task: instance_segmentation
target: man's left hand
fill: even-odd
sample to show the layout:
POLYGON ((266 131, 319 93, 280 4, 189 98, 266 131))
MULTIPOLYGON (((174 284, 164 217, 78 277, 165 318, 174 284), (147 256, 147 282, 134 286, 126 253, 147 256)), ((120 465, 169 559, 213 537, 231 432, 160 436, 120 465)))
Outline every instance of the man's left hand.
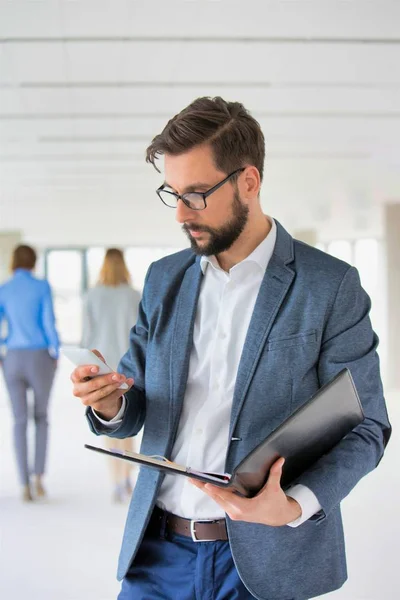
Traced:
POLYGON ((276 527, 286 525, 300 517, 302 513, 301 507, 297 501, 287 496, 281 488, 280 482, 284 460, 283 458, 279 458, 271 468, 267 482, 257 495, 252 498, 247 498, 237 495, 232 489, 226 489, 210 484, 201 482, 197 480, 191 480, 192 484, 202 490, 216 502, 227 514, 233 520, 243 521, 263 524, 276 527))

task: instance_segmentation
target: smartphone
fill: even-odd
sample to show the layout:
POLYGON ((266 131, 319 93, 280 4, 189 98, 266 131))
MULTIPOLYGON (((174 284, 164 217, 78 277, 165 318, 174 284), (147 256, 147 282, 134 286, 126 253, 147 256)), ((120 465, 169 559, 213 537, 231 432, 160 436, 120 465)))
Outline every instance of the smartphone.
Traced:
MULTIPOLYGON (((63 347, 61 350, 62 354, 72 362, 74 366, 95 365, 99 368, 98 374, 93 376, 104 375, 115 372, 95 354, 91 350, 77 347, 63 347)), ((122 383, 118 389, 126 390, 130 388, 126 383, 122 383)))

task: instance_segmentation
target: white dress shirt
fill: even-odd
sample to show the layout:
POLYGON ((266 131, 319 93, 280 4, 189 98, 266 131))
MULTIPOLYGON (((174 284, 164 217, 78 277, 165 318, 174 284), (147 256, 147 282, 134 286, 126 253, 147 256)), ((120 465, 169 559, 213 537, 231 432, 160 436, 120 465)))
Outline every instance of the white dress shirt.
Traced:
MULTIPOLYGON (((249 256, 225 273, 214 256, 202 257, 200 264, 204 275, 201 287, 195 321, 187 384, 181 416, 171 458, 175 462, 200 471, 223 473, 228 446, 230 416, 238 367, 254 307, 262 280, 274 249, 276 238, 276 223, 271 219, 271 229, 268 235, 249 256)), ((165 475, 156 504, 171 513, 190 519, 216 519, 225 517, 224 511, 206 494, 192 485, 187 478, 170 475, 165 475)), ((298 526, 322 508, 313 492, 304 486, 296 484, 286 493, 298 501, 302 509, 301 517, 289 525, 298 526)), ((100 419, 103 424, 116 428, 123 415, 125 408, 125 400, 120 411, 112 421, 107 422, 100 419)))

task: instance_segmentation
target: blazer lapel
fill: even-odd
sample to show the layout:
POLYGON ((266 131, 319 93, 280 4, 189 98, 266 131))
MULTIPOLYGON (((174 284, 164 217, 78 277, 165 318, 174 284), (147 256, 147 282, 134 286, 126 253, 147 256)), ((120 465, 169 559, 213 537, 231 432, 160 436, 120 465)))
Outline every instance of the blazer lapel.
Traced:
POLYGON ((295 275, 294 271, 285 265, 293 260, 292 251, 292 239, 286 231, 277 223, 278 229, 278 236, 275 249, 267 268, 259 291, 240 360, 236 382, 231 413, 230 434, 231 439, 250 384, 265 344, 279 309, 291 285, 295 275))
POLYGON ((184 276, 179 292, 177 307, 175 317, 175 321, 170 354, 170 413, 174 423, 179 416, 184 397, 188 373, 190 357, 193 341, 193 332, 202 276, 199 257, 195 262, 188 268, 184 276))

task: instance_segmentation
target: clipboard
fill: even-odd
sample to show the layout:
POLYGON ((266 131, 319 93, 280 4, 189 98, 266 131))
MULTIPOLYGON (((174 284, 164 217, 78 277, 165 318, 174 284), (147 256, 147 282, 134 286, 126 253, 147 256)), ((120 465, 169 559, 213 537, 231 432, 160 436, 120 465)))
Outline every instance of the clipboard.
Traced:
POLYGON ((281 485, 284 490, 297 478, 320 458, 327 453, 366 418, 350 371, 346 367, 319 390, 245 457, 236 467, 231 474, 199 471, 173 462, 164 457, 147 455, 114 449, 109 450, 86 444, 87 449, 120 459, 136 463, 143 467, 154 469, 169 474, 184 476, 226 488, 230 488, 242 495, 248 497, 254 497, 267 481, 270 468, 279 457, 285 457, 282 474, 281 485))

